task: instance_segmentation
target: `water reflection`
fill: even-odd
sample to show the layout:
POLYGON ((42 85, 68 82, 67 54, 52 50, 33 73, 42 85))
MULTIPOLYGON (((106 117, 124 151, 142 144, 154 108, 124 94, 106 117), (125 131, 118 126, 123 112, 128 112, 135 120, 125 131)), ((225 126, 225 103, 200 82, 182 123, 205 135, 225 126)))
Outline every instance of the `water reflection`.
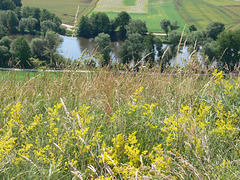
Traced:
MULTIPOLYGON (((82 52, 88 53, 91 57, 96 50, 96 45, 94 41, 94 39, 87 39, 80 37, 76 37, 60 36, 63 38, 63 42, 59 48, 58 47, 59 54, 66 58, 68 58, 72 60, 77 59, 82 56, 82 52)), ((183 46, 178 55, 178 57, 175 57, 170 61, 171 65, 177 65, 181 66, 186 64, 191 60, 190 55, 192 55, 188 52, 188 48, 186 45, 183 50, 183 46)), ((116 62, 119 62, 120 57, 119 57, 117 52, 119 51, 120 46, 123 42, 119 41, 117 42, 112 42, 110 43, 110 47, 112 50, 111 55, 111 59, 116 62)), ((29 43, 30 43, 32 39, 37 38, 43 38, 42 36, 30 35, 24 35, 24 36, 29 43)), ((15 39, 20 35, 14 35, 10 38, 15 39)), ((163 45, 163 49, 167 48, 168 45, 164 44, 163 45)), ((199 51, 197 54, 200 59, 201 55, 199 51)))

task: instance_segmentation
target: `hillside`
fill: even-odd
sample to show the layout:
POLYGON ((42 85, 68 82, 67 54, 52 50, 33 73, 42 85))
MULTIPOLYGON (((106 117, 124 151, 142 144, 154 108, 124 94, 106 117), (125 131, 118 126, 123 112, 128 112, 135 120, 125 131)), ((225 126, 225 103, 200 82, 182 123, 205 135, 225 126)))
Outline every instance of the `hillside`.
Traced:
POLYGON ((79 18, 83 15, 87 15, 89 13, 101 11, 107 13, 108 16, 112 18, 116 17, 118 12, 123 11, 129 12, 133 19, 141 19, 147 23, 147 26, 150 32, 163 32, 159 25, 160 19, 168 19, 171 21, 177 21, 181 27, 179 30, 181 32, 185 24, 189 25, 193 24, 199 29, 204 29, 206 25, 213 21, 220 21, 226 24, 227 28, 235 29, 239 28, 240 20, 240 2, 233 0, 220 0, 222 1, 214 0, 137 0, 129 1, 117 0, 113 1, 105 0, 80 0, 76 1, 72 0, 67 1, 59 0, 23 0, 23 5, 36 6, 41 8, 45 8, 50 10, 62 19, 64 23, 69 24, 73 24, 77 6, 80 6, 79 13, 79 18))

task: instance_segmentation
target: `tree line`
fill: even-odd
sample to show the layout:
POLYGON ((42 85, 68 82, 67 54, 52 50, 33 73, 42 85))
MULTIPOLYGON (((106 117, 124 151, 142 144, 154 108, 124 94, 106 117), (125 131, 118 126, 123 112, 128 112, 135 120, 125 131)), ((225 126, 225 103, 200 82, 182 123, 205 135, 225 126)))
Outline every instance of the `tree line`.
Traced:
POLYGON ((21 0, 1 0, 0 5, 0 67, 12 67, 33 68, 39 65, 46 65, 54 67, 57 61, 59 62, 63 58, 57 54, 57 49, 63 41, 59 34, 65 34, 65 29, 61 26, 62 22, 61 19, 54 14, 45 9, 41 9, 36 7, 21 7, 22 5, 21 0), (42 38, 36 38, 32 40, 30 45, 23 36, 18 38, 13 41, 9 35, 18 34, 34 34, 42 35, 42 38))
POLYGON ((188 26, 188 33, 182 36, 182 33, 176 30, 180 27, 177 21, 171 22, 166 19, 162 19, 159 24, 162 29, 166 34, 165 40, 169 43, 168 50, 162 48, 162 42, 160 38, 149 33, 146 26, 146 23, 140 20, 133 20, 127 12, 122 12, 114 19, 110 20, 106 14, 102 12, 98 12, 89 16, 83 16, 79 21, 77 35, 87 38, 94 38, 99 50, 100 54, 102 54, 102 61, 101 65, 104 66, 109 65, 110 61, 110 54, 111 50, 109 46, 110 41, 120 40, 124 40, 124 42, 120 47, 118 53, 120 57, 120 64, 128 64, 131 62, 137 63, 138 61, 143 60, 148 63, 150 68, 156 65, 158 65, 163 68, 169 65, 170 59, 175 56, 176 56, 180 39, 182 43, 186 43, 189 47, 188 49, 190 53, 199 51, 201 45, 202 47, 201 53, 206 56, 204 63, 207 66, 211 65, 213 62, 217 62, 218 66, 222 67, 226 64, 232 71, 234 67, 239 65, 240 53, 239 55, 240 47, 240 30, 225 30, 225 25, 220 22, 213 22, 207 25, 204 30, 199 30, 193 25, 188 26))

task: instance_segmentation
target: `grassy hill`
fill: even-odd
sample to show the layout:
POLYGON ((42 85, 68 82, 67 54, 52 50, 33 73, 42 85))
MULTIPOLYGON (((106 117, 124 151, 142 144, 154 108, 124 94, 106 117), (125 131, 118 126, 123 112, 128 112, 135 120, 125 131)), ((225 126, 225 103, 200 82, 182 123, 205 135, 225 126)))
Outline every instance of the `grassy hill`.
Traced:
POLYGON ((43 9, 44 8, 49 10, 52 12, 53 12, 62 19, 63 23, 73 25, 74 21, 75 13, 76 15, 77 8, 79 5, 79 14, 78 16, 80 17, 89 13, 95 6, 97 2, 97 0, 22 0, 23 5, 26 6, 31 6, 38 7, 43 9))

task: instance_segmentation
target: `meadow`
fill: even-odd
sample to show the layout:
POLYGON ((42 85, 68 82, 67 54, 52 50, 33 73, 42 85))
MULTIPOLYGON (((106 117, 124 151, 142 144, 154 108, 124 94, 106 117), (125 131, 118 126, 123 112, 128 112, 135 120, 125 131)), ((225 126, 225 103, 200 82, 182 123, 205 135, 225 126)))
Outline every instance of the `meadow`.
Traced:
POLYGON ((201 0, 174 0, 174 3, 176 8, 178 12, 185 21, 190 25, 190 24, 194 24, 197 28, 198 29, 203 29, 207 26, 206 25, 214 21, 219 21, 225 24, 227 28, 237 29, 235 28, 239 26, 240 18, 239 14, 240 10, 240 3, 239 1, 229 0, 205 0, 207 1, 201 0))
POLYGON ((23 6, 40 7, 38 8, 44 9, 44 8, 54 13, 59 17, 62 19, 63 23, 67 24, 72 25, 74 24, 74 20, 77 10, 78 5, 79 7, 79 12, 78 17, 80 17, 84 15, 87 15, 95 6, 98 0, 66 0, 22 0, 23 6))
MULTIPOLYGON (((173 1, 174 0, 149 0, 147 4, 145 4, 146 9, 146 13, 131 12, 129 13, 133 19, 140 19, 143 21, 145 21, 149 32, 165 32, 161 29, 160 25, 160 21, 163 19, 168 19, 172 21, 177 21, 181 28, 177 31, 182 31, 185 24, 187 24, 178 13, 175 8, 173 1)), ((103 11, 112 19, 116 17, 117 17, 118 12, 115 12, 107 10, 101 10, 103 11)), ((99 11, 98 10, 98 9, 94 9, 93 12, 99 11)), ((131 6, 132 8, 135 6, 131 6)))
POLYGON ((128 1, 128 3, 127 3, 122 0, 114 0, 116 1, 108 0, 100 0, 97 4, 96 9, 95 7, 94 11, 108 12, 106 11, 118 12, 125 11, 129 13, 147 13, 147 11, 145 7, 147 2, 147 0, 136 0, 136 4, 134 1, 128 1))
POLYGON ((240 174, 240 143, 239 139, 240 129, 240 78, 235 75, 224 76, 222 71, 210 69, 201 69, 195 65, 190 65, 185 68, 176 69, 173 74, 169 72, 159 73, 157 68, 151 70, 143 69, 137 73, 102 70, 86 73, 69 72, 63 73, 54 73, 44 72, 38 73, 5 71, 0 73, 0 163, 0 179, 96 179, 100 180, 107 179, 237 179, 240 174))

